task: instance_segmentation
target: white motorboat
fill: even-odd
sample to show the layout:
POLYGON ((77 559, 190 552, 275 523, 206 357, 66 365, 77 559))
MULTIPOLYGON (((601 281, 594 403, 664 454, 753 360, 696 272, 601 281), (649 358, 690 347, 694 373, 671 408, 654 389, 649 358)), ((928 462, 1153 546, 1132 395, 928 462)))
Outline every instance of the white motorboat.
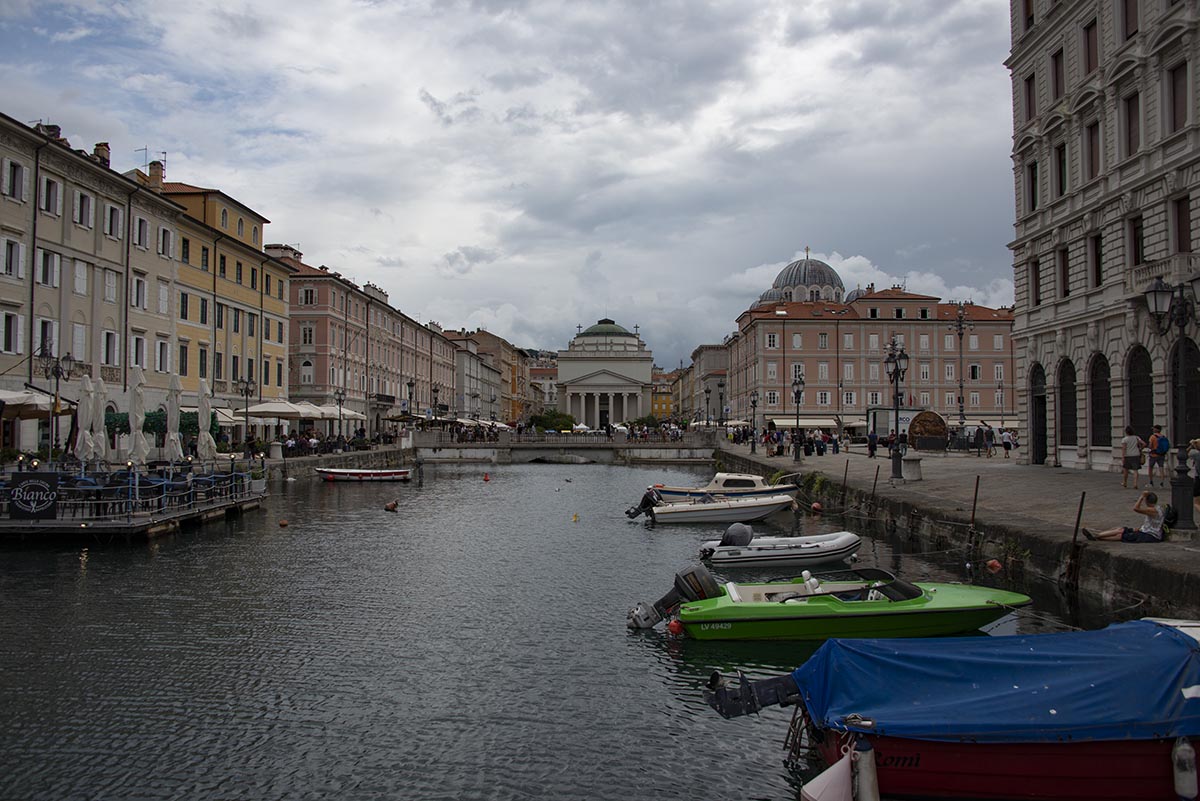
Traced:
POLYGON ((752 522, 764 519, 774 513, 795 507, 792 496, 784 494, 743 498, 717 498, 710 496, 667 503, 655 488, 651 488, 645 494, 639 504, 627 510, 626 515, 632 519, 644 513, 655 523, 719 523, 752 522))
POLYGON ((793 537, 754 537, 751 527, 741 524, 731 525, 723 538, 702 543, 700 550, 701 558, 708 561, 715 567, 758 567, 767 566, 806 567, 843 561, 854 555, 858 549, 862 539, 851 531, 793 537))
POLYGON ((407 468, 379 469, 348 469, 326 468, 313 468, 324 481, 346 481, 351 482, 374 481, 410 481, 412 477, 412 470, 407 468))
POLYGON ((799 488, 794 484, 771 485, 761 475, 718 472, 705 487, 679 487, 656 484, 650 488, 656 490, 667 502, 691 498, 701 498, 707 495, 720 498, 745 497, 758 497, 782 494, 787 494, 794 498, 799 488))

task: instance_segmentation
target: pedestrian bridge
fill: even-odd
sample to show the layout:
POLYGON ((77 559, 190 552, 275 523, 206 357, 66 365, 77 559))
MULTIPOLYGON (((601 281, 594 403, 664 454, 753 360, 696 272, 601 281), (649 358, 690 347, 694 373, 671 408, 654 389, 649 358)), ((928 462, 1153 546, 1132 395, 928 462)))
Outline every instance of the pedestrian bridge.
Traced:
POLYGON ((470 437, 435 431, 414 433, 413 442, 416 458, 428 462, 476 462, 498 464, 543 463, 566 464, 631 464, 641 462, 676 463, 711 463, 717 443, 717 434, 710 432, 688 432, 674 439, 659 436, 646 439, 629 439, 619 433, 610 439, 604 434, 517 434, 505 431, 499 432, 492 440, 481 438, 471 442, 470 437))

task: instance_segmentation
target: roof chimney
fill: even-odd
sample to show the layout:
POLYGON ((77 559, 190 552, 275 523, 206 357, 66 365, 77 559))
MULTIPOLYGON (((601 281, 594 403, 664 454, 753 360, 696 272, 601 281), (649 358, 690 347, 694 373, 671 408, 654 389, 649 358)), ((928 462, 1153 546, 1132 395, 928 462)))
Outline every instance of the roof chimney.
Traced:
POLYGON ((161 193, 163 189, 164 172, 164 168, 161 161, 156 160, 149 163, 149 187, 155 191, 161 193))
POLYGON ((101 142, 95 144, 93 152, 93 158, 105 167, 110 167, 110 160, 111 152, 108 142, 101 142))

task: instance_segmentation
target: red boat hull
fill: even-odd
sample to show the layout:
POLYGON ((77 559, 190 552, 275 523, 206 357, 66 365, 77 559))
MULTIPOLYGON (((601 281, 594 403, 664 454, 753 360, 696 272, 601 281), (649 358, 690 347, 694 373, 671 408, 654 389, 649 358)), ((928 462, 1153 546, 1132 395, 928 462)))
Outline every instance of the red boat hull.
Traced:
MULTIPOLYGON (((1058 801, 1162 801, 1175 798, 1171 753, 1175 740, 1102 741, 1063 743, 1015 743, 993 744, 927 741, 879 736, 867 736, 875 751, 879 793, 885 798, 933 798, 1010 800, 1039 799, 1058 801)), ((821 752, 830 765, 839 757, 841 738, 828 731, 821 752)))

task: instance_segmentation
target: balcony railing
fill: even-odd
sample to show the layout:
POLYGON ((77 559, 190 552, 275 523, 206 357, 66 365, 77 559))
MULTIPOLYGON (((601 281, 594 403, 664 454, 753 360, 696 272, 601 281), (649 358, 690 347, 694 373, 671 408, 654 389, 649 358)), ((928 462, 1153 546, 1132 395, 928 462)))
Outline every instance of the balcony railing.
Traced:
POLYGON ((1174 285, 1188 280, 1200 272, 1200 254, 1180 253, 1136 266, 1127 273, 1127 290, 1130 294, 1141 295, 1155 278, 1160 276, 1169 284, 1174 285))

